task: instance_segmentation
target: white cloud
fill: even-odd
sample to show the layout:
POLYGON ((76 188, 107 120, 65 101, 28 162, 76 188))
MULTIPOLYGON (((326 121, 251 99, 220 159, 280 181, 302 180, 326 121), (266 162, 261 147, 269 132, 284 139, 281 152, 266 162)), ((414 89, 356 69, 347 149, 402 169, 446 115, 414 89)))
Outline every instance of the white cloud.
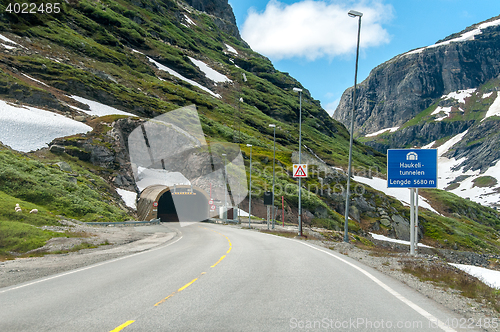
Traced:
POLYGON ((337 1, 329 0, 317 1, 309 0, 298 2, 288 5, 275 0, 270 0, 264 12, 258 12, 254 9, 250 9, 247 18, 242 27, 242 37, 255 51, 277 60, 285 58, 302 57, 312 60, 323 57, 331 58, 355 52, 357 36, 358 20, 347 15, 348 11, 352 9, 363 12, 360 44, 361 48, 373 47, 389 42, 390 38, 388 32, 381 26, 392 18, 392 6, 383 4, 380 0, 367 0, 356 3, 352 1, 337 1))
POLYGON ((337 99, 333 101, 334 102, 329 103, 324 106, 323 107, 327 113, 332 117, 336 109, 339 104, 340 100, 340 98, 337 99))

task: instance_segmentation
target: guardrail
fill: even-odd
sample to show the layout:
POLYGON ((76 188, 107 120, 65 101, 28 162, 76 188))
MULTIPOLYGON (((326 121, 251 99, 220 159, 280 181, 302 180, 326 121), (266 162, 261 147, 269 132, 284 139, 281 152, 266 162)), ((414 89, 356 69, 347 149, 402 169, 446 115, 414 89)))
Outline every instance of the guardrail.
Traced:
POLYGON ((157 219, 153 219, 150 221, 137 221, 117 222, 84 222, 84 224, 92 226, 114 226, 118 225, 127 226, 144 226, 149 225, 160 224, 161 221, 158 217, 157 219))

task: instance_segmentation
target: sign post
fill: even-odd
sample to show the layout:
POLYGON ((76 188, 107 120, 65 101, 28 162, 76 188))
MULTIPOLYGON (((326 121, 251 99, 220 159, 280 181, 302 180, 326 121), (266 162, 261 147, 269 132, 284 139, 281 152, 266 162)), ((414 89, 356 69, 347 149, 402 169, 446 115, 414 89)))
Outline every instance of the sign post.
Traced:
MULTIPOLYGON (((297 164, 293 164, 293 169, 292 174, 294 178, 298 178, 298 193, 299 191, 298 200, 298 213, 299 231, 298 235, 301 236, 303 235, 302 228, 302 224, 301 191, 301 179, 307 177, 307 164, 297 164)), ((301 162, 301 157, 300 150, 301 146, 300 139, 301 135, 299 133, 299 163, 301 162)), ((301 127, 301 120, 299 120, 299 124, 301 127)))
POLYGON ((270 223, 269 219, 270 213, 270 206, 273 205, 274 205, 273 199, 273 193, 268 191, 264 193, 264 205, 266 205, 267 209, 267 226, 268 230, 270 227, 270 223))
POLYGON ((389 149, 387 155, 387 182, 388 188, 410 188, 410 254, 415 256, 415 249, 418 245, 418 188, 437 188, 437 149, 389 149))

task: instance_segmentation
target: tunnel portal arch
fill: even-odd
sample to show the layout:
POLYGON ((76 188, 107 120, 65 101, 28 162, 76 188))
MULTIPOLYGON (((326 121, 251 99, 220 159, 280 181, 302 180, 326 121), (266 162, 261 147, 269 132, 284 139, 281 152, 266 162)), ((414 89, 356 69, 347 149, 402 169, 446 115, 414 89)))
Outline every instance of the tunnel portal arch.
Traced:
POLYGON ((172 222, 179 221, 179 215, 183 221, 201 221, 209 218, 209 203, 210 197, 206 191, 199 187, 186 185, 173 186, 157 185, 152 185, 144 189, 141 193, 138 203, 138 214, 139 220, 149 221, 159 218, 163 222, 172 222), (156 201, 158 206, 153 206, 156 201))

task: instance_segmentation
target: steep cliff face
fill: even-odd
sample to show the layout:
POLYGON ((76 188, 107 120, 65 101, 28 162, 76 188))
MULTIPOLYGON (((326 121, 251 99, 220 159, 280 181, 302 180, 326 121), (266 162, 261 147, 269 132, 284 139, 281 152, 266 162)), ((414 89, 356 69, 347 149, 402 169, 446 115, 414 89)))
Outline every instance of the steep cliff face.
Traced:
MULTIPOLYGON (((489 20, 472 26, 459 33, 454 34, 433 45, 404 53, 373 69, 369 77, 358 86, 355 119, 355 134, 358 139, 384 153, 390 148, 429 147, 438 148, 442 165, 448 165, 443 170, 439 187, 448 189, 459 195, 490 205, 498 205, 500 188, 496 187, 500 179, 491 182, 488 190, 479 190, 476 182, 493 172, 500 159, 499 139, 500 103, 497 92, 500 88, 500 15, 489 20)), ((343 93, 343 97, 333 117, 346 125, 350 122, 353 87, 343 93)))
POLYGON ((229 4, 227 0, 185 0, 189 5, 196 9, 218 17, 226 20, 236 25, 236 21, 232 9, 229 4))
MULTIPOLYGON (((355 122, 355 131, 359 135, 372 133, 382 129, 398 126, 413 118, 432 104, 442 96, 454 91, 476 88, 490 79, 497 77, 500 72, 500 26, 496 25, 480 29, 481 33, 474 36, 472 40, 466 40, 462 41, 463 37, 451 36, 443 41, 431 46, 402 54, 375 68, 367 79, 358 86, 358 92, 355 122)), ((347 125, 349 121, 352 108, 352 97, 353 87, 344 92, 339 105, 334 114, 334 118, 347 125)), ((480 25, 477 25, 463 31, 460 36, 468 34, 480 25)), ((498 20, 497 16, 492 21, 498 20)))
POLYGON ((201 11, 219 18, 219 20, 214 20, 214 22, 217 26, 220 29, 231 35, 240 39, 239 31, 236 24, 236 20, 232 9, 227 0, 185 0, 187 4, 197 10, 201 11))

